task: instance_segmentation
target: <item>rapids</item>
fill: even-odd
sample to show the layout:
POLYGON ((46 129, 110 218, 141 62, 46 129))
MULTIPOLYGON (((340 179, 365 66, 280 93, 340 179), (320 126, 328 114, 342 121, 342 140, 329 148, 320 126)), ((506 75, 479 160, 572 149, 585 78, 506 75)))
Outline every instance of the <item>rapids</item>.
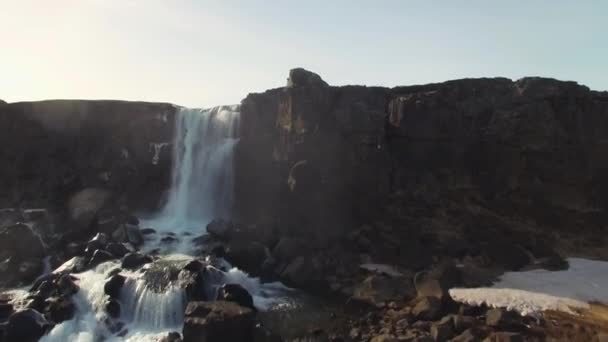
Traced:
MULTIPOLYGON (((162 209, 154 215, 141 220, 140 228, 152 227, 157 231, 154 238, 147 239, 142 251, 158 250, 161 258, 137 272, 121 271, 127 278, 119 297, 121 308, 119 321, 108 318, 104 308, 107 297, 103 288, 111 271, 121 266, 116 262, 107 262, 83 273, 75 274, 81 289, 73 298, 77 308, 75 317, 54 327, 42 340, 46 342, 73 341, 154 341, 172 331, 181 332, 186 301, 186 293, 168 275, 182 267, 196 255, 191 238, 205 233, 205 226, 216 217, 229 218, 233 195, 233 151, 236 144, 239 118, 238 106, 224 106, 208 109, 179 108, 176 117, 173 150, 172 184, 167 200, 162 209), (175 239, 169 243, 160 240, 169 235, 175 239), (112 332, 107 328, 113 324, 121 324, 112 332)), ((211 296, 222 283, 239 283, 250 292, 258 309, 267 310, 278 305, 290 305, 289 295, 291 290, 279 283, 262 284, 259 279, 250 277, 244 272, 231 266, 221 259, 216 268, 217 279, 208 285, 211 296)))

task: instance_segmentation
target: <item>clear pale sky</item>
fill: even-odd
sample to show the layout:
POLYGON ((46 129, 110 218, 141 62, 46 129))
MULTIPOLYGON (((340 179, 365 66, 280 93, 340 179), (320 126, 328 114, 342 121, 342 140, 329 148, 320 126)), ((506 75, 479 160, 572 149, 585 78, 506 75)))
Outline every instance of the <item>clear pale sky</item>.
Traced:
POLYGON ((515 79, 528 75, 545 76, 577 81, 597 90, 608 90, 608 0, 521 0, 499 1, 475 0, 416 1, 398 0, 283 0, 220 0, 216 1, 194 0, 0 0, 0 98, 8 102, 58 98, 110 99, 165 101, 188 106, 205 106, 238 103, 246 94, 284 85, 289 68, 301 66, 317 72, 332 85, 359 84, 391 86, 435 82, 464 77, 503 76, 515 79))

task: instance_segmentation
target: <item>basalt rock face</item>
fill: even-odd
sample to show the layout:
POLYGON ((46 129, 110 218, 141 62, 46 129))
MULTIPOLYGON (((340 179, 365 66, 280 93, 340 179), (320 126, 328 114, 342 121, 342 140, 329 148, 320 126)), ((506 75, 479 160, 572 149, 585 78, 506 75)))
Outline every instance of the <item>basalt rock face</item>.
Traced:
POLYGON ((4 190, 0 196, 0 207, 54 207, 64 205, 72 194, 86 188, 103 188, 116 195, 115 200, 134 208, 152 208, 156 206, 163 191, 167 189, 170 179, 171 149, 174 121, 175 107, 170 104, 114 101, 57 100, 51 101, 0 104, 0 125, 3 129, 0 139, 0 186, 4 190))
POLYGON ((324 240, 343 236, 362 223, 382 221, 390 225, 403 225, 419 211, 431 218, 451 215, 450 201, 473 218, 462 228, 482 232, 473 225, 488 225, 487 234, 506 222, 497 216, 527 220, 546 230, 598 231, 608 203, 608 144, 608 93, 595 92, 575 83, 542 78, 526 78, 516 81, 502 78, 466 79, 419 86, 388 88, 354 86, 330 87, 313 75, 305 76, 297 69, 297 82, 289 82, 287 87, 249 95, 242 102, 240 132, 241 139, 236 153, 236 209, 243 221, 252 222, 278 220, 283 229, 324 240))

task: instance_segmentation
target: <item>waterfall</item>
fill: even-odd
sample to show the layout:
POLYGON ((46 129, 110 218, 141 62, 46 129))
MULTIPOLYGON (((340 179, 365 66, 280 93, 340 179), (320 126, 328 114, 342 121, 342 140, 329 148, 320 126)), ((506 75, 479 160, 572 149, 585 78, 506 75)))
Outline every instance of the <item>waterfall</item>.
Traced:
MULTIPOLYGON (((143 220, 143 223, 155 228, 161 233, 176 235, 179 240, 179 235, 199 234, 204 233, 206 224, 217 217, 229 217, 233 201, 234 183, 234 170, 233 151, 237 141, 239 114, 238 105, 202 109, 180 108, 176 114, 173 153, 172 182, 167 201, 160 213, 151 219, 143 220)), ((188 254, 190 250, 190 244, 182 238, 172 251, 188 254)))
MULTIPOLYGON (((108 318, 104 310, 107 297, 102 288, 111 270, 119 265, 115 262, 109 262, 75 276, 80 279, 81 291, 73 296, 77 306, 76 318, 58 325, 44 338, 44 342, 75 341, 155 341, 168 331, 181 329, 186 301, 186 293, 169 275, 179 271, 192 257, 191 241, 194 235, 205 234, 205 225, 215 218, 230 218, 234 190, 233 151, 237 141, 239 106, 222 106, 209 109, 196 109, 180 108, 176 114, 174 140, 172 144, 173 152, 172 184, 165 204, 160 212, 153 217, 140 221, 143 226, 153 227, 157 231, 156 238, 146 241, 143 250, 157 249, 163 254, 161 258, 137 272, 122 270, 121 274, 127 278, 119 297, 121 311, 119 320, 125 324, 126 336, 120 337, 106 329, 104 323, 108 318), (176 240, 168 246, 162 244, 161 238, 169 236, 176 240)), ((218 286, 225 283, 240 283, 252 294, 256 306, 261 309, 269 308, 286 288, 280 283, 261 284, 259 279, 251 277, 225 262, 227 273, 216 269, 207 280, 209 296, 214 296, 218 286)), ((155 163, 163 145, 155 144, 155 163)), ((61 266, 56 272, 68 266, 61 266)))
POLYGON ((209 109, 180 109, 176 120, 175 141, 173 148, 174 162, 172 186, 168 202, 162 212, 162 216, 173 219, 175 224, 180 226, 203 222, 212 219, 216 216, 227 216, 231 208, 234 188, 233 183, 233 149, 237 141, 236 137, 239 114, 237 106, 222 106, 209 109))

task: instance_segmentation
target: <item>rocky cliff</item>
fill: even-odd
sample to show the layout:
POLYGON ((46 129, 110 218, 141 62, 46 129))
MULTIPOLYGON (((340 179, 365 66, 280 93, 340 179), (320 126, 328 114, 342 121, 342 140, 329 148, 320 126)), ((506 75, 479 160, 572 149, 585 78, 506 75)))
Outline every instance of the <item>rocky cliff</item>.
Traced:
POLYGON ((169 184, 171 159, 171 148, 167 145, 172 142, 175 107, 169 104, 115 101, 56 100, 50 101, 0 104, 0 126, 3 130, 0 136, 0 186, 3 190, 0 194, 0 207, 44 207, 63 206, 68 196, 77 191, 89 187, 100 187, 114 192, 117 200, 132 208, 154 208, 158 203, 159 197, 169 184))
POLYGON ((236 160, 238 213, 244 221, 278 221, 280 226, 307 237, 317 236, 323 245, 328 238, 369 230, 378 232, 389 231, 386 240, 395 239, 396 231, 406 232, 401 241, 418 231, 453 233, 461 237, 467 232, 476 235, 502 231, 499 237, 516 230, 596 234, 602 231, 608 197, 606 171, 608 159, 608 93, 596 92, 576 83, 543 78, 526 78, 516 81, 503 78, 465 79, 430 85, 387 88, 356 86, 331 87, 318 76, 301 69, 294 69, 287 87, 249 95, 242 101, 241 138, 236 160))

